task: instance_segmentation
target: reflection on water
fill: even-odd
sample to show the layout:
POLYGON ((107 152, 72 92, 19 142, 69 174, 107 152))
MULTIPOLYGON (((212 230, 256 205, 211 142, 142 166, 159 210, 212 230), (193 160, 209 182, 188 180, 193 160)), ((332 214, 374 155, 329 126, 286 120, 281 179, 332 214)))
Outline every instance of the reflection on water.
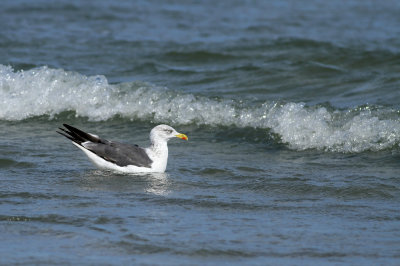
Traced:
POLYGON ((170 192, 170 188, 169 190, 170 184, 170 180, 169 182, 168 174, 164 173, 149 173, 144 176, 146 177, 148 182, 147 181, 148 187, 144 190, 148 193, 150 193, 156 195, 168 195, 170 192))
POLYGON ((112 171, 102 170, 94 170, 85 172, 80 180, 80 184, 81 188, 87 191, 95 190, 104 191, 109 191, 124 192, 128 191, 135 192, 143 192, 158 195, 168 195, 170 192, 170 188, 171 182, 167 173, 145 173, 129 174, 117 173, 112 171))

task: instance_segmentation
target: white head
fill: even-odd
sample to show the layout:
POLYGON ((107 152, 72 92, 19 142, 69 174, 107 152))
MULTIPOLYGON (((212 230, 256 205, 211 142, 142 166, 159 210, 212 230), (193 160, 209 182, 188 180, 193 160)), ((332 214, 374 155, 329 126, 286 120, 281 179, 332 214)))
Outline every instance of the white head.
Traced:
POLYGON ((167 125, 158 125, 151 130, 150 135, 150 139, 153 144, 156 140, 162 140, 167 141, 170 139, 175 137, 180 138, 184 140, 188 140, 188 137, 184 134, 179 133, 173 128, 167 125))

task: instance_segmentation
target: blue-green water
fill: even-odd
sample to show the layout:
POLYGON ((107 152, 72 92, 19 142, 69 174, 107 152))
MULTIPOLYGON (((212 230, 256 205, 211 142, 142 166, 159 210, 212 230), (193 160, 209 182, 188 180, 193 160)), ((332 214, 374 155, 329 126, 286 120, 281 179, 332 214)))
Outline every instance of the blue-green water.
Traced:
POLYGON ((190 1, 17 1, 2 1, 0 12, 0 232, 0 264, 55 264, 232 265, 397 265, 400 258, 400 41, 400 5, 398 1, 190 1), (80 151, 54 131, 63 123, 68 123, 106 138, 147 146, 150 128, 163 122, 188 135, 190 142, 170 141, 168 166, 165 174, 128 175, 96 170, 80 151))

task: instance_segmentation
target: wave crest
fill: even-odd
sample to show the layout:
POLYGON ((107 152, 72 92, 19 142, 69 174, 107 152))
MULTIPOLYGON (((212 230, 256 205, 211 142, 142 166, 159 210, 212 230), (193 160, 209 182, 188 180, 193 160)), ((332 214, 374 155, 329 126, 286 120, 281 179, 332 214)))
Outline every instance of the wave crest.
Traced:
POLYGON ((350 152, 376 151, 398 147, 400 140, 400 128, 399 111, 383 107, 375 108, 369 106, 345 110, 336 110, 321 106, 307 106, 303 103, 288 103, 266 102, 262 104, 255 104, 251 102, 240 102, 232 100, 202 97, 191 94, 183 94, 145 83, 137 82, 124 83, 115 85, 109 84, 106 78, 100 75, 87 77, 78 73, 44 67, 23 71, 14 71, 11 67, 0 65, 0 120, 21 120, 37 116, 47 115, 51 118, 65 111, 73 111, 79 117, 86 117, 91 120, 102 121, 118 116, 129 119, 182 125, 189 124, 212 126, 232 126, 242 128, 266 129, 280 136, 280 141, 297 150, 316 149, 329 151, 350 152))

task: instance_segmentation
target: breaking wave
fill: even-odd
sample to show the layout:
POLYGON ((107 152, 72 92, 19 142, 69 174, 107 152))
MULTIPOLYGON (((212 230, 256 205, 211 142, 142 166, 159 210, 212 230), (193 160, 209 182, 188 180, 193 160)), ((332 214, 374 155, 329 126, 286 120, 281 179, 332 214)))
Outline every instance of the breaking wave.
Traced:
POLYGON ((261 104, 224 99, 211 98, 173 91, 146 83, 136 82, 123 83, 114 85, 109 84, 105 76, 85 76, 78 73, 44 67, 37 68, 26 71, 15 71, 9 66, 0 65, 0 120, 16 121, 43 115, 47 115, 52 118, 66 111, 73 111, 77 117, 86 117, 90 120, 103 121, 118 116, 129 119, 182 125, 189 124, 212 126, 232 126, 241 128, 248 127, 258 129, 267 129, 271 132, 278 135, 281 142, 296 150, 315 149, 339 152, 352 152, 375 151, 398 148, 400 141, 400 111, 387 107, 371 106, 367 105, 350 109, 338 110, 328 106, 308 106, 304 103, 282 102, 265 102, 261 104))

